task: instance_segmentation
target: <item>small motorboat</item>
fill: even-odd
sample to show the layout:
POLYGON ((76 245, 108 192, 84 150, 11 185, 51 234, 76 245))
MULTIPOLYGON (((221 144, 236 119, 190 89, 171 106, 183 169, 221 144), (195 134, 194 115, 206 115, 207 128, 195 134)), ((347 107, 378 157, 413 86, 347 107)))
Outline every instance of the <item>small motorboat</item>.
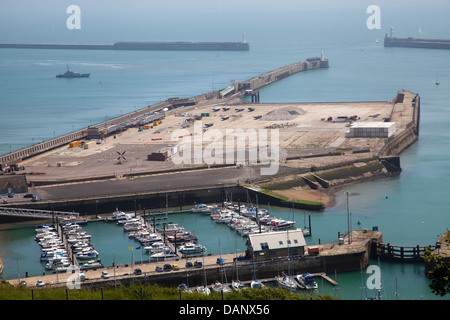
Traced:
POLYGON ((308 273, 303 273, 305 274, 300 274, 295 277, 296 281, 299 283, 301 288, 309 290, 313 290, 318 288, 317 282, 315 280, 314 276, 308 273))

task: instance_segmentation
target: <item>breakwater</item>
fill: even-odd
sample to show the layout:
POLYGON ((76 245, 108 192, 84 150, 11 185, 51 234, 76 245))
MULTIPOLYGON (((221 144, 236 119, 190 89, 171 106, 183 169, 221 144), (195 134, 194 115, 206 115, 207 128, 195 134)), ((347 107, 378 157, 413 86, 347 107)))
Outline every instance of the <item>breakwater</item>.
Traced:
MULTIPOLYGON (((143 108, 134 112, 124 115, 96 124, 92 126, 100 130, 104 131, 106 136, 114 134, 116 129, 125 130, 132 126, 133 119, 140 117, 150 116, 158 112, 164 115, 166 112, 170 112, 184 106, 191 106, 199 104, 203 102, 211 102, 215 100, 219 103, 228 101, 225 99, 233 99, 242 97, 250 91, 255 90, 268 85, 291 75, 304 71, 330 67, 328 59, 324 59, 322 54, 321 58, 317 57, 311 58, 273 70, 244 81, 236 81, 230 91, 226 89, 199 95, 191 98, 170 98, 163 102, 143 108), (225 95, 221 94, 224 90, 228 93, 225 95)), ((80 130, 63 135, 4 155, 0 155, 0 171, 12 164, 17 163, 28 158, 68 144, 73 141, 88 138, 88 128, 80 130)))
POLYGON ((423 39, 410 37, 406 38, 389 37, 386 35, 384 42, 384 47, 396 47, 419 48, 442 49, 450 49, 450 40, 442 39, 423 39))
POLYGON ((117 42, 111 45, 105 44, 92 44, 88 45, 84 44, 16 44, 6 43, 0 44, 0 48, 29 49, 55 49, 78 50, 161 50, 192 51, 249 51, 249 44, 243 41, 244 42, 117 42))

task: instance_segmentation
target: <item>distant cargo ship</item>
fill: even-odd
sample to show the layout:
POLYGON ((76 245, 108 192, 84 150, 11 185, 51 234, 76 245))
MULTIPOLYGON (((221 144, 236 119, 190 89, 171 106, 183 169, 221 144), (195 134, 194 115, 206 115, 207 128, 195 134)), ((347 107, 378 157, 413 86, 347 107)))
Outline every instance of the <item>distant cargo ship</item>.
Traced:
POLYGON ((96 44, 92 45, 70 44, 0 44, 0 48, 10 48, 33 49, 67 49, 90 50, 158 50, 197 51, 249 51, 249 45, 244 38, 242 42, 117 42, 112 45, 96 44))
POLYGON ((65 73, 56 75, 56 78, 85 78, 90 76, 90 73, 79 73, 71 71, 67 66, 67 70, 65 73))
POLYGON ((390 36, 386 35, 384 41, 384 47, 398 47, 421 48, 444 49, 450 49, 450 40, 438 39, 423 39, 410 37, 406 38, 399 38, 393 37, 393 28, 391 28, 391 32, 390 36))

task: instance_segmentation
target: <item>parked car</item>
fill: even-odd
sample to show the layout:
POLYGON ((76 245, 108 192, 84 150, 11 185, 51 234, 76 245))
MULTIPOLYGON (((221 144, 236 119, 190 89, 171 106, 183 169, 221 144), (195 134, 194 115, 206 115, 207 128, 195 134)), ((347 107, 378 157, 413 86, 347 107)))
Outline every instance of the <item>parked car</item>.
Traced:
POLYGON ((137 268, 134 270, 134 275, 141 275, 142 273, 141 269, 137 268))
POLYGON ((177 264, 173 264, 172 267, 173 270, 178 270, 179 269, 179 265, 177 264))
POLYGON ((198 260, 197 259, 194 263, 194 267, 198 267, 198 268, 202 267, 202 261, 198 260))
POLYGON ((163 270, 170 271, 172 270, 172 265, 170 264, 165 264, 163 268, 165 269, 163 270))
POLYGON ((191 261, 187 261, 185 266, 186 268, 190 268, 193 267, 193 263, 191 261))
POLYGON ((40 279, 38 280, 37 281, 36 286, 39 287, 45 286, 45 282, 41 279, 40 279))
POLYGON ((102 271, 101 277, 104 279, 109 279, 110 277, 109 273, 107 272, 109 271, 102 271))
POLYGON ((219 257, 219 259, 218 257, 216 263, 220 265, 224 265, 225 264, 225 260, 224 259, 219 257))
POLYGON ((161 266, 157 266, 155 269, 156 272, 160 272, 164 271, 163 267, 161 266))

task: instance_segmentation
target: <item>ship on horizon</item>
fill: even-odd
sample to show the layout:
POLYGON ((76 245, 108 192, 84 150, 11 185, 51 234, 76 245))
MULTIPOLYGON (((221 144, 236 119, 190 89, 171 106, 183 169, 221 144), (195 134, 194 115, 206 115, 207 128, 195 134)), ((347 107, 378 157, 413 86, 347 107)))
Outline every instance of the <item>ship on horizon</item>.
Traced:
POLYGON ((65 73, 56 75, 56 78, 85 78, 90 76, 90 73, 80 73, 71 71, 67 65, 67 70, 65 73))

